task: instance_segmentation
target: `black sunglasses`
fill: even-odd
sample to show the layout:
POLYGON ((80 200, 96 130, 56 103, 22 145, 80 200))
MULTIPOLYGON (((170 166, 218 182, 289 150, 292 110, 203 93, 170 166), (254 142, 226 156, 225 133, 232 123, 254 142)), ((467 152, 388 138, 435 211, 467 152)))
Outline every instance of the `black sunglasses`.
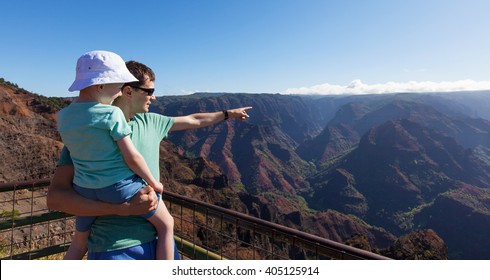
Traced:
POLYGON ((152 96, 154 93, 155 89, 153 88, 144 88, 136 86, 131 85, 127 85, 133 88, 136 88, 141 90, 147 93, 148 96, 152 96))

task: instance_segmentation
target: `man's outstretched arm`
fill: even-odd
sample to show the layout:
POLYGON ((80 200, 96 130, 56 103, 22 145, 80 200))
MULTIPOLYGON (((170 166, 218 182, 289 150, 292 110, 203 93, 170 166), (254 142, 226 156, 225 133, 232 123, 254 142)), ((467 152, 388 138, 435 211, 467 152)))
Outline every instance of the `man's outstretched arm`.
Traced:
POLYGON ((148 186, 141 190, 128 202, 120 204, 112 204, 85 198, 74 191, 72 187, 72 182, 74 174, 74 165, 62 165, 57 167, 54 174, 48 191, 47 200, 47 205, 49 209, 68 213, 73 215, 86 216, 119 215, 141 215, 155 209, 158 202, 156 195, 152 188, 148 186))
POLYGON ((174 131, 192 129, 200 128, 210 126, 215 124, 226 119, 226 117, 230 119, 234 119, 245 120, 249 118, 247 111, 253 108, 251 107, 243 107, 241 108, 231 109, 220 112, 204 113, 197 113, 185 116, 178 117, 174 117, 174 123, 170 131, 174 131))

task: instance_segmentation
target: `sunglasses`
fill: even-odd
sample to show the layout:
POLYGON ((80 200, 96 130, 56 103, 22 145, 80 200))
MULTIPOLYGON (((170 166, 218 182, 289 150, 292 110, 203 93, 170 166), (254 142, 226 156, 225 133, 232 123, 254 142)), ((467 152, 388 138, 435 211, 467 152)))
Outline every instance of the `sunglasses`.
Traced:
POLYGON ((155 89, 153 88, 144 88, 136 86, 130 85, 129 85, 130 87, 139 89, 147 93, 148 96, 152 96, 154 93, 155 89))

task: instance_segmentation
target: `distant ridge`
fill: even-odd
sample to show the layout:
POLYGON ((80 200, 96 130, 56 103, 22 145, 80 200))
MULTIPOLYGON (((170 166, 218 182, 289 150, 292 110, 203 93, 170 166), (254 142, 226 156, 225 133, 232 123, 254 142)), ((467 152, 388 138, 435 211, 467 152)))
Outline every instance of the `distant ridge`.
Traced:
POLYGON ((261 94, 268 95, 278 95, 281 93, 255 93, 237 92, 196 92, 192 94, 191 95, 191 96, 204 97, 220 97, 226 95, 240 95, 244 94, 251 95, 263 95, 261 94))

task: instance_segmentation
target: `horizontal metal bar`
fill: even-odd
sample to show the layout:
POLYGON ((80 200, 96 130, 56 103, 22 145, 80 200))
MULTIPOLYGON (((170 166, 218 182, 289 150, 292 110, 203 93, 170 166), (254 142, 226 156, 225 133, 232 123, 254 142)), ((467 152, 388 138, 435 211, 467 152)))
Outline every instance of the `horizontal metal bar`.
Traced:
POLYGON ((226 258, 224 258, 218 254, 217 254, 198 245, 190 242, 177 236, 173 236, 178 248, 182 253, 182 254, 187 256, 193 259, 194 260, 226 260, 226 258))
POLYGON ((12 218, 8 218, 8 220, 0 222, 0 230, 12 229, 29 225, 34 224, 60 219, 73 216, 73 215, 68 214, 61 212, 50 212, 48 213, 44 213, 40 215, 26 217, 14 218, 12 221, 12 218))
POLYGON ((33 189, 38 188, 45 187, 49 186, 51 180, 49 179, 40 179, 38 180, 32 180, 20 182, 8 183, 10 182, 4 183, 0 183, 0 193, 3 192, 18 190, 27 189, 33 189))
POLYGON ((31 251, 2 258, 1 260, 24 260, 37 259, 48 256, 65 252, 68 248, 70 245, 70 243, 66 243, 64 244, 60 244, 31 251))

